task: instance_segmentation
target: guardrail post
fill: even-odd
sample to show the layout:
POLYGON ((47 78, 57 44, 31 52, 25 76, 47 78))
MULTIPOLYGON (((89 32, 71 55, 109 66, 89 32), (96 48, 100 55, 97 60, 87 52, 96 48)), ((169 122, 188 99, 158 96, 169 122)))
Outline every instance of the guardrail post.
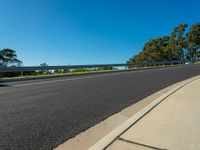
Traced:
POLYGON ((21 71, 21 76, 23 76, 23 71, 21 71))

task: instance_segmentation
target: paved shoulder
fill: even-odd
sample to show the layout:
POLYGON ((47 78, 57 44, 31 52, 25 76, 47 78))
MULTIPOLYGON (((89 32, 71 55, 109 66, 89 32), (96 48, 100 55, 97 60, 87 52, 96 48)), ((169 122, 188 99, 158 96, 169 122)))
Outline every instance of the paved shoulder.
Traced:
POLYGON ((109 150, 132 149, 144 150, 145 149, 155 149, 186 150, 190 149, 191 150, 195 150, 200 149, 200 125, 199 127, 200 121, 200 108, 199 110, 200 102, 200 95, 199 91, 200 87, 200 79, 198 79, 188 84, 166 99, 154 109, 150 112, 138 122, 122 135, 112 144, 106 149, 109 150))

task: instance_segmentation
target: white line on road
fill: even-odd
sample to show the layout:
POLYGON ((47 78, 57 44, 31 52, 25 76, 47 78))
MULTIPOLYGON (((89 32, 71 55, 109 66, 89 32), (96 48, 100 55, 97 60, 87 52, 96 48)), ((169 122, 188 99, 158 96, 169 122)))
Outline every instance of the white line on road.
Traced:
POLYGON ((134 72, 124 72, 122 73, 115 73, 103 75, 97 75, 93 76, 81 77, 69 79, 55 80, 48 81, 44 81, 33 83, 29 83, 17 85, 13 86, 16 87, 20 87, 24 86, 37 85, 43 84, 54 83, 68 81, 78 80, 85 79, 95 78, 102 77, 110 76, 114 75, 118 75, 132 73, 134 72))

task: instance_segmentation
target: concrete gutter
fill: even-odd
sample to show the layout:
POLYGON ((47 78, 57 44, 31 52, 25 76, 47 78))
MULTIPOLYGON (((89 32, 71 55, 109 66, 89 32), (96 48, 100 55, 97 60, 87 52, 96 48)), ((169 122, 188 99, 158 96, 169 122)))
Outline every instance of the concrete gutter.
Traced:
POLYGON ((89 150, 103 150, 105 149, 111 144, 119 137, 131 127, 135 124, 147 114, 157 106, 168 97, 173 94, 180 89, 189 83, 199 78, 200 78, 200 76, 197 76, 190 79, 184 81, 179 85, 174 88, 160 97, 158 98, 154 101, 148 105, 140 111, 130 118, 124 123, 114 130, 107 135, 99 141, 96 144, 89 148, 89 150))

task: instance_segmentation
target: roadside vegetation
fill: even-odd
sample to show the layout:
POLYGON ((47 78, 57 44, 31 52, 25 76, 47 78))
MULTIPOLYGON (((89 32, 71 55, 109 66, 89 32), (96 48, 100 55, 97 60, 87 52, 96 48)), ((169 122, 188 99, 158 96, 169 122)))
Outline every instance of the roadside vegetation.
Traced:
POLYGON ((99 68, 95 68, 97 69, 80 69, 66 70, 68 71, 62 70, 46 71, 27 71, 23 72, 23 77, 20 72, 5 73, 1 73, 0 79, 10 79, 11 77, 14 78, 27 78, 34 77, 51 76, 60 76, 74 74, 83 74, 92 73, 105 72, 116 71, 119 69, 115 68, 111 69, 113 70, 109 70, 107 69, 103 70, 99 68))
MULTIPOLYGON (((181 24, 173 29, 172 34, 162 37, 151 39, 145 43, 143 48, 139 54, 132 57, 127 61, 127 64, 130 64, 127 69, 139 69, 145 67, 151 67, 162 66, 162 64, 157 65, 153 64, 145 65, 144 64, 135 66, 131 64, 142 62, 150 63, 153 62, 176 61, 175 65, 176 64, 183 63, 186 61, 190 61, 192 63, 196 63, 196 61, 200 56, 200 22, 192 25, 188 30, 188 24, 181 24)), ((55 70, 31 71, 27 71, 23 72, 23 77, 45 76, 52 75, 76 74, 80 74, 94 72, 105 72, 109 71, 118 70, 117 68, 107 67, 99 67, 101 68, 86 69, 82 68, 66 70, 55 70)), ((0 50, 0 67, 13 67, 22 66, 23 62, 17 58, 16 51, 8 48, 3 48, 5 49, 0 50)), ((8 72, 6 73, 0 73, 0 78, 22 77, 21 72, 8 72)), ((42 66, 49 66, 45 62, 39 65, 42 66)), ((164 65, 171 65, 170 63, 164 65)))
POLYGON ((135 55, 128 60, 127 63, 130 64, 135 62, 148 61, 148 62, 155 61, 178 61, 181 63, 187 60, 191 61, 195 60, 200 57, 200 23, 197 23, 192 25, 192 26, 188 31, 188 25, 186 24, 181 24, 173 29, 172 33, 169 35, 162 37, 151 39, 146 43, 141 51, 138 55, 135 55))

